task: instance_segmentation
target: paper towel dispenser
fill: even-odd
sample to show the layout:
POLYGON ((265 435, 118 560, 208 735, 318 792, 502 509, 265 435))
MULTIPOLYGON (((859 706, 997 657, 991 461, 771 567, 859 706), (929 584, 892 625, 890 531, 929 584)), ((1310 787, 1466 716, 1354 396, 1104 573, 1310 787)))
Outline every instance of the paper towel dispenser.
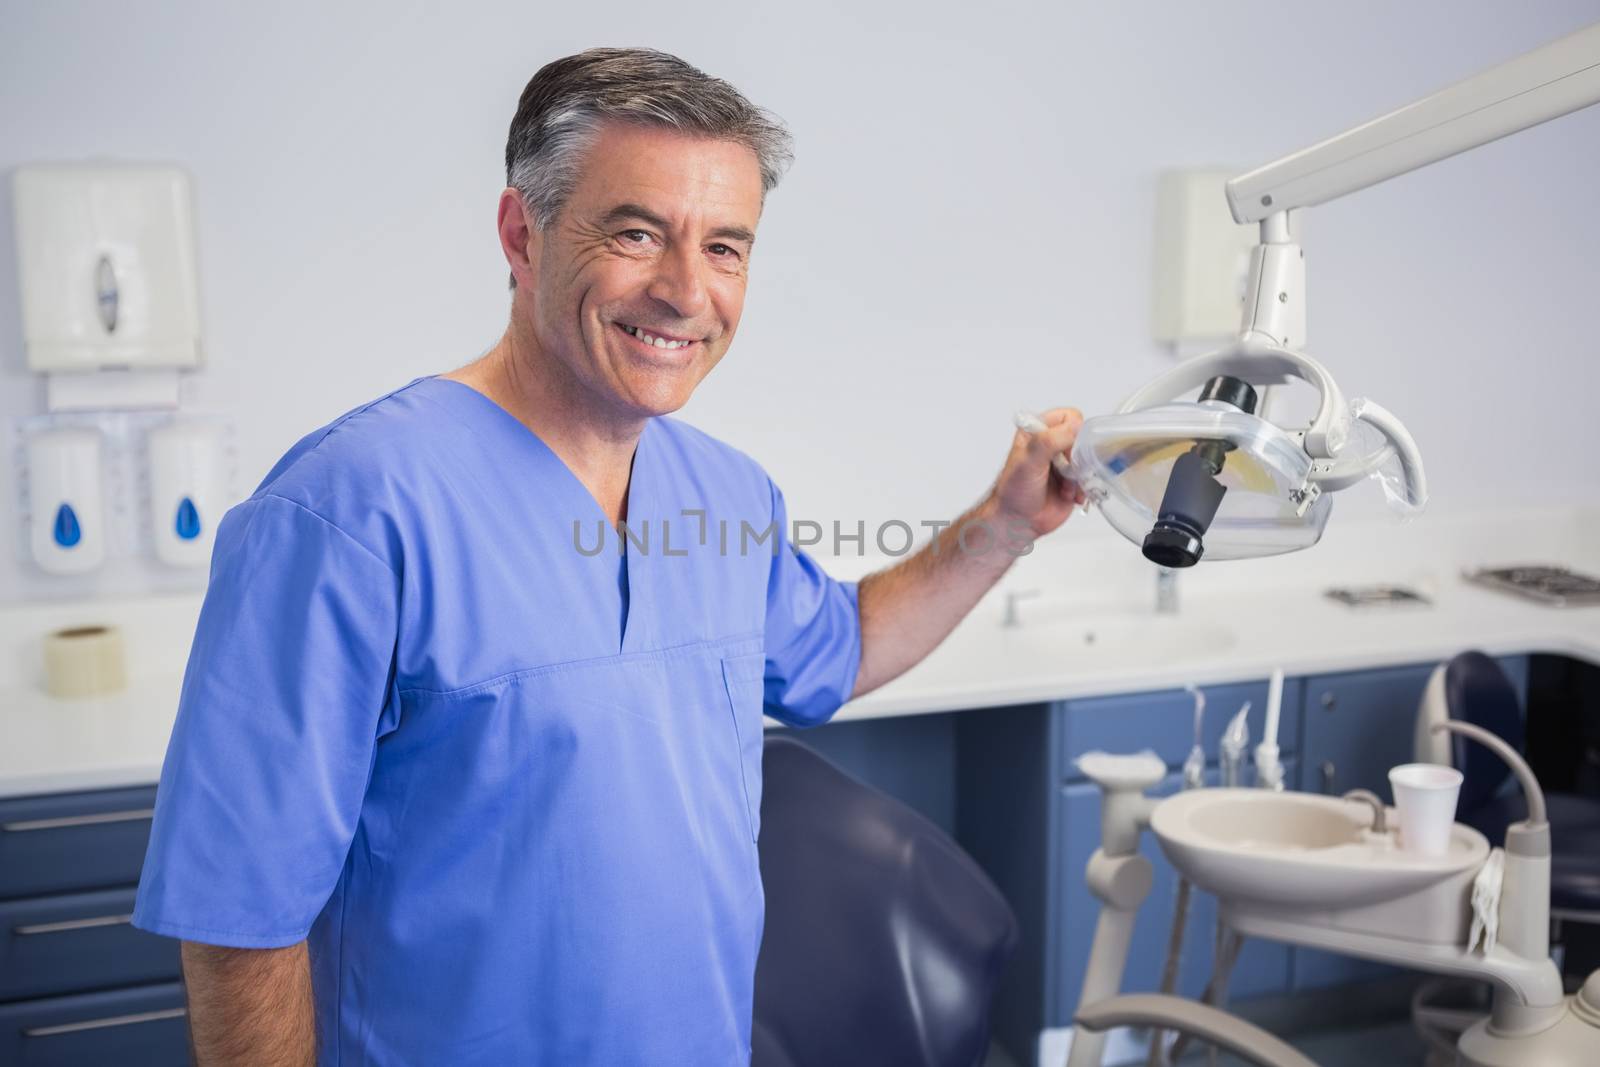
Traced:
POLYGON ((190 182, 182 169, 154 165, 97 163, 21 166, 13 177, 23 333, 30 370, 47 373, 123 368, 186 368, 198 366, 201 358, 196 261, 190 182))

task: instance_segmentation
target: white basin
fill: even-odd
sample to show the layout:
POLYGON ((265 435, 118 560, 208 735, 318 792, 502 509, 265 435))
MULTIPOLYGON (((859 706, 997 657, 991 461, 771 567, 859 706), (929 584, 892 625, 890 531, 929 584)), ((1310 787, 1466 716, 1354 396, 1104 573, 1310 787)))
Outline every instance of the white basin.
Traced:
POLYGON ((1243 789, 1205 789, 1180 793, 1161 802, 1154 810, 1150 825, 1170 863, 1195 885, 1228 900, 1280 906, 1345 909, 1394 900, 1481 866, 1490 852, 1486 839, 1472 828, 1456 823, 1446 855, 1426 858, 1398 849, 1393 832, 1381 835, 1371 832, 1371 806, 1314 794, 1243 789))
POLYGON ((1061 666, 1081 666, 1086 669, 1121 669, 1142 664, 1161 664, 1212 657, 1231 648, 1237 640, 1233 631, 1222 624, 1176 616, 1122 614, 1058 613, 1042 616, 1024 614, 1021 624, 1013 628, 995 624, 986 641, 1005 657, 1017 656, 1061 666))

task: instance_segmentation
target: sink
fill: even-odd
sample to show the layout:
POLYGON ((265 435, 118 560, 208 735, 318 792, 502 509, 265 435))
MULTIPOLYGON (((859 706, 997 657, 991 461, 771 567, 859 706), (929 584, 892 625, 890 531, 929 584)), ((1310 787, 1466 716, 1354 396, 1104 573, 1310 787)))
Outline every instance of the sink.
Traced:
POLYGON ((1448 851, 1439 857, 1418 856, 1398 849, 1393 831, 1382 835, 1371 832, 1371 806, 1315 794, 1244 789, 1204 789, 1180 793, 1157 804, 1150 825, 1170 863, 1194 884, 1222 898, 1265 905, 1331 909, 1355 908, 1405 897, 1479 867, 1488 858, 1489 846, 1482 834, 1460 823, 1454 825, 1448 851))
POLYGON ((1217 623, 1176 616, 1124 613, 1079 613, 1029 614, 1018 627, 995 626, 987 638, 1001 656, 1021 655, 1058 666, 1080 664, 1087 668, 1118 669, 1131 665, 1163 663, 1210 657, 1229 650, 1237 641, 1232 629, 1217 623))

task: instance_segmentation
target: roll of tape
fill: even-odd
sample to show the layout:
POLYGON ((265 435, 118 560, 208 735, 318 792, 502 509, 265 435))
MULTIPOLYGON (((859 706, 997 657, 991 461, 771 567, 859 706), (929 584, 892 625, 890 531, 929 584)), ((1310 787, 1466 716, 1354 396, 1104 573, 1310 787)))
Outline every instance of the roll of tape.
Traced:
POLYGON ((126 685, 125 651, 121 631, 113 626, 82 626, 55 631, 46 636, 44 646, 47 691, 57 698, 81 698, 101 696, 121 691, 126 685))

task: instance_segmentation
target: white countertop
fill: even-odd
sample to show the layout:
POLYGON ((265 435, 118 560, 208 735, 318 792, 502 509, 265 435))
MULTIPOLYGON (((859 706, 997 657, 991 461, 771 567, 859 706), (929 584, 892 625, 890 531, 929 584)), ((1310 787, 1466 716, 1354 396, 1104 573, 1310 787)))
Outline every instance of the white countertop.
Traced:
POLYGON ((1101 522, 1081 523, 1023 558, 932 655, 892 682, 841 709, 836 720, 1020 704, 1265 678, 1278 666, 1292 676, 1439 661, 1472 647, 1493 654, 1551 651, 1600 664, 1600 607, 1554 608, 1467 582, 1460 575, 1468 567, 1547 563, 1600 575, 1600 512, 1571 510, 1434 519, 1331 522, 1322 544, 1303 552, 1268 559, 1211 563, 1180 574, 1178 614, 1156 614, 1154 569, 1101 522), (1407 585, 1432 599, 1429 607, 1350 608, 1323 595, 1328 587, 1379 583, 1407 585), (1014 590, 1041 591, 1017 604, 1018 627, 1003 628, 1004 596, 1014 590))
MULTIPOLYGON (((1079 518, 1019 561, 1006 578, 926 660, 896 680, 840 710, 836 721, 1010 705, 1264 677, 1279 666, 1292 676, 1442 660, 1468 647, 1496 654, 1543 651, 1600 662, 1600 607, 1555 609, 1466 583, 1458 576, 1466 566, 1553 562, 1600 574, 1600 512, 1566 511, 1417 520, 1400 526, 1385 520, 1332 522, 1323 543, 1308 551, 1268 560, 1206 564, 1179 576, 1180 611, 1167 617, 1154 613, 1154 570, 1095 516, 1079 518), (1426 608, 1350 609, 1321 595, 1328 585, 1372 583, 1407 583, 1435 600, 1426 608), (1037 589, 1039 593, 1018 603, 1019 627, 1000 626, 1007 592, 1037 589)), ((0 609, 0 797, 155 783, 158 779, 201 598, 190 594, 137 600, 23 604, 0 609), (42 635, 65 625, 120 625, 128 645, 129 688, 107 699, 57 700, 43 692, 42 635)), ((828 568, 846 578, 866 572, 884 560, 835 560, 828 568)))

